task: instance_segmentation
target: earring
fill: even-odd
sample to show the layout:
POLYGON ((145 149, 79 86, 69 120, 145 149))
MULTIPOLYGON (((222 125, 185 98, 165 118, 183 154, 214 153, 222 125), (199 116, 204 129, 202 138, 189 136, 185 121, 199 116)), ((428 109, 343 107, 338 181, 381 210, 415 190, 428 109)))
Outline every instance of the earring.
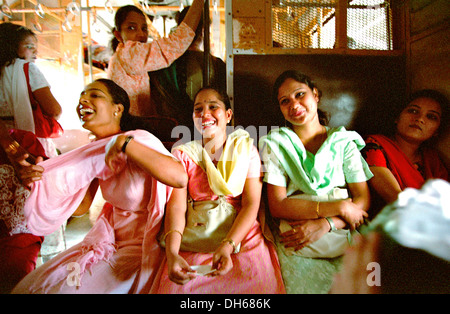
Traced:
POLYGON ((116 112, 114 112, 114 116, 117 116, 119 114, 116 112))

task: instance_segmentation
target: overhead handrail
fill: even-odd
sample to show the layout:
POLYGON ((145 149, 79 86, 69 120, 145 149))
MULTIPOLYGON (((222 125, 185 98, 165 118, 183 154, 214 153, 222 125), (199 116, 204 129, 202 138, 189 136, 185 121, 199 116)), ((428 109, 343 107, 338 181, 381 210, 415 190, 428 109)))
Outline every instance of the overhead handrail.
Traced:
POLYGON ((35 14, 39 16, 40 18, 44 18, 45 16, 45 12, 42 4, 38 1, 37 0, 37 4, 35 6, 35 14))
POLYGON ((0 8, 2 14, 6 16, 6 17, 10 19, 13 18, 12 12, 9 6, 3 2, 1 3, 3 3, 0 8))
POLYGON ((210 9, 210 4, 209 0, 205 0, 203 14, 204 40, 204 56, 203 79, 203 85, 205 86, 209 86, 210 84, 210 28, 210 14, 209 7, 210 9))
POLYGON ((79 4, 74 0, 72 2, 67 5, 66 9, 71 13, 76 16, 79 16, 81 11, 81 8, 79 4))

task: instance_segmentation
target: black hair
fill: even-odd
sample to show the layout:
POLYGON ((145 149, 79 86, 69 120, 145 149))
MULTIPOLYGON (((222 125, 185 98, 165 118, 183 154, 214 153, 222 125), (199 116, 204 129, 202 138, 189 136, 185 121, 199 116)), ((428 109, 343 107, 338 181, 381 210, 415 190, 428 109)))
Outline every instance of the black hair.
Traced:
POLYGON ((99 82, 103 84, 107 89, 111 97, 114 104, 122 104, 124 109, 122 115, 120 122, 120 128, 123 132, 140 129, 146 130, 154 135, 163 141, 171 141, 170 132, 167 135, 167 130, 162 127, 158 123, 158 119, 148 119, 144 117, 135 116, 130 113, 130 100, 128 95, 126 91, 112 80, 103 78, 99 79, 95 80, 95 82, 99 82))
POLYGON ((195 100, 198 94, 203 91, 206 90, 211 90, 215 91, 218 95, 219 100, 223 102, 225 106, 225 110, 232 109, 231 107, 231 103, 230 99, 228 95, 225 91, 218 88, 219 87, 211 86, 205 86, 200 89, 197 92, 194 97, 194 103, 195 105, 195 100))
POLYGON ((130 100, 128 95, 126 91, 112 80, 108 79, 101 78, 94 81, 99 82, 103 84, 107 89, 111 97, 114 104, 122 104, 124 108, 121 119, 120 123, 120 127, 123 132, 133 130, 139 128, 138 122, 139 118, 130 114, 130 100))
POLYGON ((0 75, 4 67, 11 65, 18 56, 19 45, 23 40, 29 36, 33 36, 36 37, 35 33, 31 30, 23 26, 7 22, 0 24, 0 43, 1 47, 0 52, 0 75))
MULTIPOLYGON (((280 75, 276 80, 273 87, 273 94, 272 92, 273 102, 279 107, 278 96, 278 91, 282 84, 289 78, 306 85, 312 90, 316 89, 318 93, 319 101, 322 95, 321 90, 317 87, 316 83, 308 76, 298 71, 294 70, 287 70, 280 75)), ((324 111, 318 108, 317 111, 318 111, 319 119, 320 124, 324 125, 328 125, 329 121, 328 114, 324 111)))
POLYGON ((407 106, 413 101, 420 98, 425 98, 433 100, 439 104, 441 108, 441 114, 440 125, 438 129, 438 134, 442 130, 446 130, 448 126, 449 101, 447 97, 439 91, 431 89, 425 89, 414 92, 410 97, 405 105, 403 109, 407 106))
MULTIPOLYGON (((121 31, 121 26, 126 19, 129 13, 131 12, 135 12, 145 17, 145 16, 144 12, 137 7, 133 5, 127 5, 119 8, 116 13, 114 19, 115 25, 113 31, 121 31)), ((113 36, 113 37, 110 44, 113 51, 114 52, 115 52, 119 43, 119 42, 115 36, 113 36)))

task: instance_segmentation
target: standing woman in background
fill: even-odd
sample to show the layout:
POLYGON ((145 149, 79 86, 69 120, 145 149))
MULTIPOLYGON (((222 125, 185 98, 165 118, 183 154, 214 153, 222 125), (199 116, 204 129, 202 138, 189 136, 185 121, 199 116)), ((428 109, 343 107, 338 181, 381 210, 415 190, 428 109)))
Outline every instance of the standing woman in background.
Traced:
MULTIPOLYGON (((0 118, 5 121, 7 127, 18 129, 35 133, 35 125, 30 98, 28 90, 27 78, 24 70, 24 66, 29 66, 28 70, 29 84, 32 92, 32 96, 38 103, 43 113, 44 114, 55 119, 59 118, 62 112, 61 106, 51 93, 49 84, 40 70, 34 63, 37 55, 37 36, 29 29, 22 26, 10 23, 2 23, 0 27, 0 71, 0 118)), ((52 157, 56 156, 56 148, 51 139, 39 137, 39 141, 43 144, 47 157, 52 157)))
POLYGON ((162 38, 148 43, 148 27, 145 15, 141 10, 134 6, 130 5, 122 7, 116 12, 115 19, 114 37, 111 44, 114 53, 108 67, 108 77, 126 90, 130 98, 131 106, 130 113, 139 116, 149 116, 158 114, 156 108, 152 108, 150 100, 150 86, 148 72, 166 68, 186 51, 192 42, 198 24, 202 14, 204 0, 194 0, 192 5, 183 22, 168 38, 162 38))

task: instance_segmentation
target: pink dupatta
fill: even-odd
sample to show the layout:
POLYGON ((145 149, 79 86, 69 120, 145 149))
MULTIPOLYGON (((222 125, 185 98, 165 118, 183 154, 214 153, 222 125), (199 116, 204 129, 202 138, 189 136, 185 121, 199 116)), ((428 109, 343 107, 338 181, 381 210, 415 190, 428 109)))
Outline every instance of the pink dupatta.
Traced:
MULTIPOLYGON (((63 222, 69 218, 81 202, 89 186, 93 179, 106 180, 113 178, 114 172, 105 165, 105 149, 111 138, 99 140, 39 164, 45 168, 43 179, 34 184, 24 209, 28 224, 28 228, 35 234, 40 235, 49 234, 58 228, 63 222), (67 185, 60 185, 62 176, 67 185)), ((56 268, 50 268, 35 281, 40 283, 35 287, 30 287, 32 291, 41 288, 45 291, 67 277, 67 262, 76 262, 80 267, 80 275, 101 260, 108 261, 116 251, 114 228, 109 222, 108 216, 114 210, 110 207, 104 209, 96 222, 83 241, 79 250, 70 253, 70 256, 59 256, 61 262, 56 268)), ((148 214, 142 246, 142 256, 141 265, 138 277, 130 288, 130 292, 137 293, 147 293, 153 281, 155 271, 162 260, 163 254, 156 240, 163 218, 165 205, 173 189, 148 176, 151 181, 151 196, 147 206, 148 214)), ((135 135, 135 139, 163 154, 170 155, 158 139, 146 131, 139 130, 126 133, 135 135)), ((124 153, 122 162, 126 164, 126 157, 124 153)))

